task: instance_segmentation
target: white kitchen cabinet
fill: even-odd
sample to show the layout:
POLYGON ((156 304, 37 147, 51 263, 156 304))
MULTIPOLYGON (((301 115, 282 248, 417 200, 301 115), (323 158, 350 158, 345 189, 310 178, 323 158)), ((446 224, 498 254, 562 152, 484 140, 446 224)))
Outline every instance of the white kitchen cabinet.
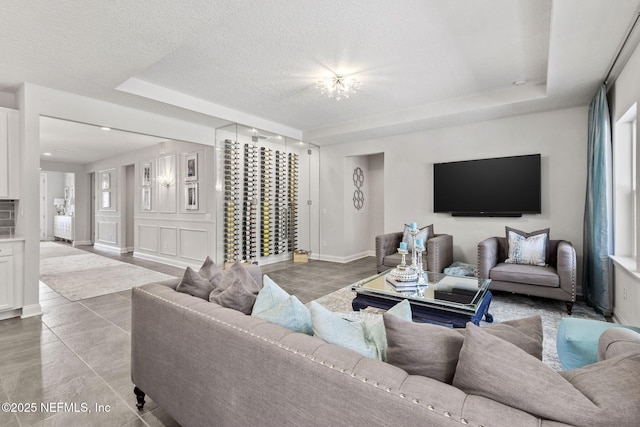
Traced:
POLYGON ((15 311, 22 307, 22 297, 23 277, 22 273, 23 265, 23 254, 24 242, 16 240, 4 242, 0 241, 0 320, 20 314, 15 311))
POLYGON ((54 238, 58 238, 70 241, 74 241, 74 236, 73 217, 66 215, 54 215, 54 221, 53 232, 54 238))
POLYGON ((19 172, 18 133, 19 118, 18 111, 4 108, 0 108, 0 198, 7 199, 18 199, 18 176, 19 172))

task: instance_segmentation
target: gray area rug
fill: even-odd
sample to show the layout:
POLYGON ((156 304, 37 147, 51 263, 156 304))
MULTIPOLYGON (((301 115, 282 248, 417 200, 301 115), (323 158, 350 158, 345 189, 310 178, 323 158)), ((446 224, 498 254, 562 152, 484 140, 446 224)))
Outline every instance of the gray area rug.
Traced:
POLYGON ((52 242, 40 242, 40 280, 58 293, 71 301, 75 301, 127 290, 151 282, 164 280, 174 277, 138 266, 126 263, 71 247, 52 242))
MULTIPOLYGON (((561 318, 567 316, 565 302, 500 292, 494 292, 489 312, 494 316, 494 323, 537 315, 541 315, 544 335, 543 342, 543 362, 548 366, 556 370, 562 370, 557 354, 556 347, 557 330, 561 318)), ((346 287, 317 299, 316 301, 330 310, 337 312, 352 312, 351 302, 355 295, 350 286, 346 287)), ((578 302, 574 305, 572 317, 605 321, 605 318, 583 303, 578 302)), ((383 313, 380 309, 369 307, 364 311, 374 313, 383 313)))

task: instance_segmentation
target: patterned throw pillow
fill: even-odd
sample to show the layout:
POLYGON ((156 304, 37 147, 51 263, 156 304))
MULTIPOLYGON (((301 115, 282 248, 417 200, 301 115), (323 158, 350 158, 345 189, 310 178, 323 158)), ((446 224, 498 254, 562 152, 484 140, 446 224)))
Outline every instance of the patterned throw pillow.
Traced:
POLYGON ((506 228, 508 246, 508 257, 505 261, 505 263, 519 264, 541 266, 546 266, 546 257, 547 243, 549 239, 549 228, 528 233, 507 227, 506 228))
MULTIPOLYGON (((416 235, 416 239, 422 239, 424 247, 426 253, 426 249, 427 241, 429 238, 434 236, 433 224, 426 226, 418 229, 418 233, 416 235)), ((405 224, 404 227, 403 242, 407 243, 407 248, 410 254, 413 250, 413 241, 411 233, 411 229, 410 225, 405 224)))

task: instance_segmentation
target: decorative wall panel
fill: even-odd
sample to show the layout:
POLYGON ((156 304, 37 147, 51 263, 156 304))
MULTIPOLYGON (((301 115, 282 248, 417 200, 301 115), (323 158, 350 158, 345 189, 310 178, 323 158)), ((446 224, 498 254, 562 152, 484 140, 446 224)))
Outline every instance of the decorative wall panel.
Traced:
POLYGON ((159 229, 160 239, 159 252, 163 254, 175 256, 177 255, 178 231, 177 227, 160 227, 159 229))
POLYGON ((180 249, 180 256, 200 262, 208 256, 206 249, 208 247, 207 242, 207 230, 203 229, 179 229, 180 249))
POLYGON ((97 239, 102 242, 113 244, 117 244, 117 223, 110 221, 97 221, 97 239))
POLYGON ((157 238, 158 231, 156 226, 140 225, 138 228, 138 245, 141 250, 156 252, 158 249, 158 236, 157 238))

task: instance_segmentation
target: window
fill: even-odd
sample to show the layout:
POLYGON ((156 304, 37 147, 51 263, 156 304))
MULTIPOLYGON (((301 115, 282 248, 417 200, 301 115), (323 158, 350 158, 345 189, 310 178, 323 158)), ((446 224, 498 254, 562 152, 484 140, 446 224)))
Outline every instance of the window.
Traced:
POLYGON ((637 175, 636 160, 637 150, 636 135, 637 119, 636 106, 635 104, 616 122, 613 146, 613 173, 614 195, 614 251, 616 256, 637 259, 637 248, 638 244, 637 233, 637 175))

